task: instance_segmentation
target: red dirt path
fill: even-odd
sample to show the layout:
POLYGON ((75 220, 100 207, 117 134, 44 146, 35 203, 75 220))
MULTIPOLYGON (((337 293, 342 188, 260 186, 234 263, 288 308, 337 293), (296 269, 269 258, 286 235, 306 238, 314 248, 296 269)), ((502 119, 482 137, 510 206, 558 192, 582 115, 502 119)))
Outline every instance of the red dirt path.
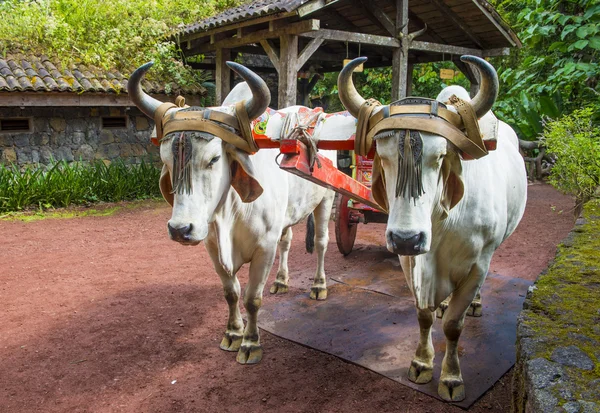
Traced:
MULTIPOLYGON (((46 220, 34 222, 0 221, 0 412, 203 412, 207 411, 366 412, 458 412, 462 411, 335 357, 262 333, 265 356, 258 366, 241 366, 235 362, 235 355, 218 349, 226 321, 227 311, 220 284, 203 247, 185 248, 169 240, 165 230, 170 211, 163 203, 149 202, 136 209, 125 209, 113 216, 46 220)), ((573 226, 572 201, 546 185, 531 185, 526 214, 515 234, 498 250, 490 270, 533 280, 554 256, 555 246, 573 226)), ((339 267, 367 265, 360 258, 360 250, 382 244, 384 226, 372 224, 359 227, 356 250, 347 259, 338 254, 332 229, 326 267, 332 276, 339 267)), ((476 403, 471 411, 505 412, 510 410, 510 372, 476 403)), ((308 264, 314 269, 314 258, 303 251, 304 230, 296 228, 290 259, 291 277, 308 264)), ((264 300, 280 300, 286 296, 270 296, 267 289, 264 300)))

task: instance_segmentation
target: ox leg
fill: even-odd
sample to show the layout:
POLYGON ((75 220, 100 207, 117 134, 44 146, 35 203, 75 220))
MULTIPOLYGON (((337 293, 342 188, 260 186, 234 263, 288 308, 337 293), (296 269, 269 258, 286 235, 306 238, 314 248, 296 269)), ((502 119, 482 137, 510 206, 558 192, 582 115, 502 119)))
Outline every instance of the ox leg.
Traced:
POLYGON ((467 315, 475 317, 481 317, 482 315, 482 304, 481 295, 479 291, 471 303, 467 312, 467 315))
POLYGON ((239 349, 236 359, 240 364, 256 364, 262 359, 263 351, 260 343, 259 330, 257 326, 257 320, 258 312, 262 304, 262 299, 263 289, 274 261, 275 255, 275 250, 255 254, 251 262, 249 270, 249 278, 244 295, 244 304, 247 315, 247 324, 243 336, 243 340, 239 349))
POLYGON ((327 297, 327 284, 324 266, 326 249, 329 241, 328 227, 333 203, 335 195, 334 191, 327 191, 323 199, 314 211, 315 223, 315 247, 317 254, 317 268, 313 284, 311 288, 310 298, 317 300, 325 300, 327 297))
POLYGON ((460 368, 458 353, 458 341, 460 337, 464 323, 464 319, 467 311, 478 290, 478 285, 471 288, 465 285, 461 290, 456 290, 453 294, 443 318, 443 330, 446 337, 446 350, 444 359, 442 365, 442 370, 438 387, 438 393, 440 397, 447 401, 460 401, 465 399, 465 390, 460 368))
POLYGON ((220 345, 220 348, 227 351, 238 351, 242 343, 244 323, 243 322, 238 304, 241 291, 239 281, 235 275, 229 275, 224 271, 217 267, 217 271, 221 279, 224 290, 224 294, 229 308, 229 315, 225 333, 220 345))
POLYGON ((434 355, 434 348, 432 342, 431 330, 434 320, 434 313, 427 309, 422 310, 418 308, 417 314, 420 330, 420 337, 415 356, 411 363, 408 374, 408 379, 417 384, 429 383, 432 379, 434 355))
POLYGON ((292 228, 288 227, 283 233, 278 245, 280 258, 278 271, 275 280, 270 289, 270 294, 287 293, 288 291, 289 274, 288 269, 288 258, 293 235, 292 228))

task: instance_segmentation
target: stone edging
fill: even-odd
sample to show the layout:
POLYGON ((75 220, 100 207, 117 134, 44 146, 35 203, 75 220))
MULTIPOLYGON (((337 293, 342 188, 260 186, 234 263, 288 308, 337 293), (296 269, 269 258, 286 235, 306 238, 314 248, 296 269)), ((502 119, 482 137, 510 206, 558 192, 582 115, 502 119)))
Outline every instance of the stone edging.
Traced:
POLYGON ((530 288, 517 324, 517 359, 514 370, 512 408, 514 412, 537 412, 600 413, 600 199, 585 204, 584 212, 569 235, 558 248, 554 262, 538 278, 535 284, 530 288))

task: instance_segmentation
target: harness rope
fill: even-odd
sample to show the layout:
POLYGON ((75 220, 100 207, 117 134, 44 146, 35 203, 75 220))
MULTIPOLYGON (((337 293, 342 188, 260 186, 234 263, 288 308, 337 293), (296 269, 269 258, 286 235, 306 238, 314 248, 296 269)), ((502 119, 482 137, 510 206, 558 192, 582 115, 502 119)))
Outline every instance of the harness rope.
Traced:
POLYGON ((307 146, 308 152, 310 170, 312 173, 315 162, 317 163, 318 168, 321 168, 321 163, 317 155, 318 151, 318 138, 308 132, 311 124, 318 119, 321 113, 315 113, 303 123, 300 122, 298 114, 294 112, 295 113, 288 113, 284 121, 281 133, 282 139, 291 140, 298 140, 307 146))

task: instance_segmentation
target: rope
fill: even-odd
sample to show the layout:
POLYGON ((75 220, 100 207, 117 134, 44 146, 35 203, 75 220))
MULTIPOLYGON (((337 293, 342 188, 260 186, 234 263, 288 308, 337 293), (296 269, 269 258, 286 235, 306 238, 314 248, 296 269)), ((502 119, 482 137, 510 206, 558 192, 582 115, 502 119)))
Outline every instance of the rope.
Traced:
POLYGON ((307 146, 308 152, 310 170, 312 173, 315 162, 320 169, 321 167, 321 163, 317 155, 318 151, 318 138, 310 134, 308 130, 311 124, 318 119, 321 113, 316 113, 311 116, 302 124, 299 119, 297 112, 287 113, 282 129, 282 138, 286 140, 298 140, 307 146))

